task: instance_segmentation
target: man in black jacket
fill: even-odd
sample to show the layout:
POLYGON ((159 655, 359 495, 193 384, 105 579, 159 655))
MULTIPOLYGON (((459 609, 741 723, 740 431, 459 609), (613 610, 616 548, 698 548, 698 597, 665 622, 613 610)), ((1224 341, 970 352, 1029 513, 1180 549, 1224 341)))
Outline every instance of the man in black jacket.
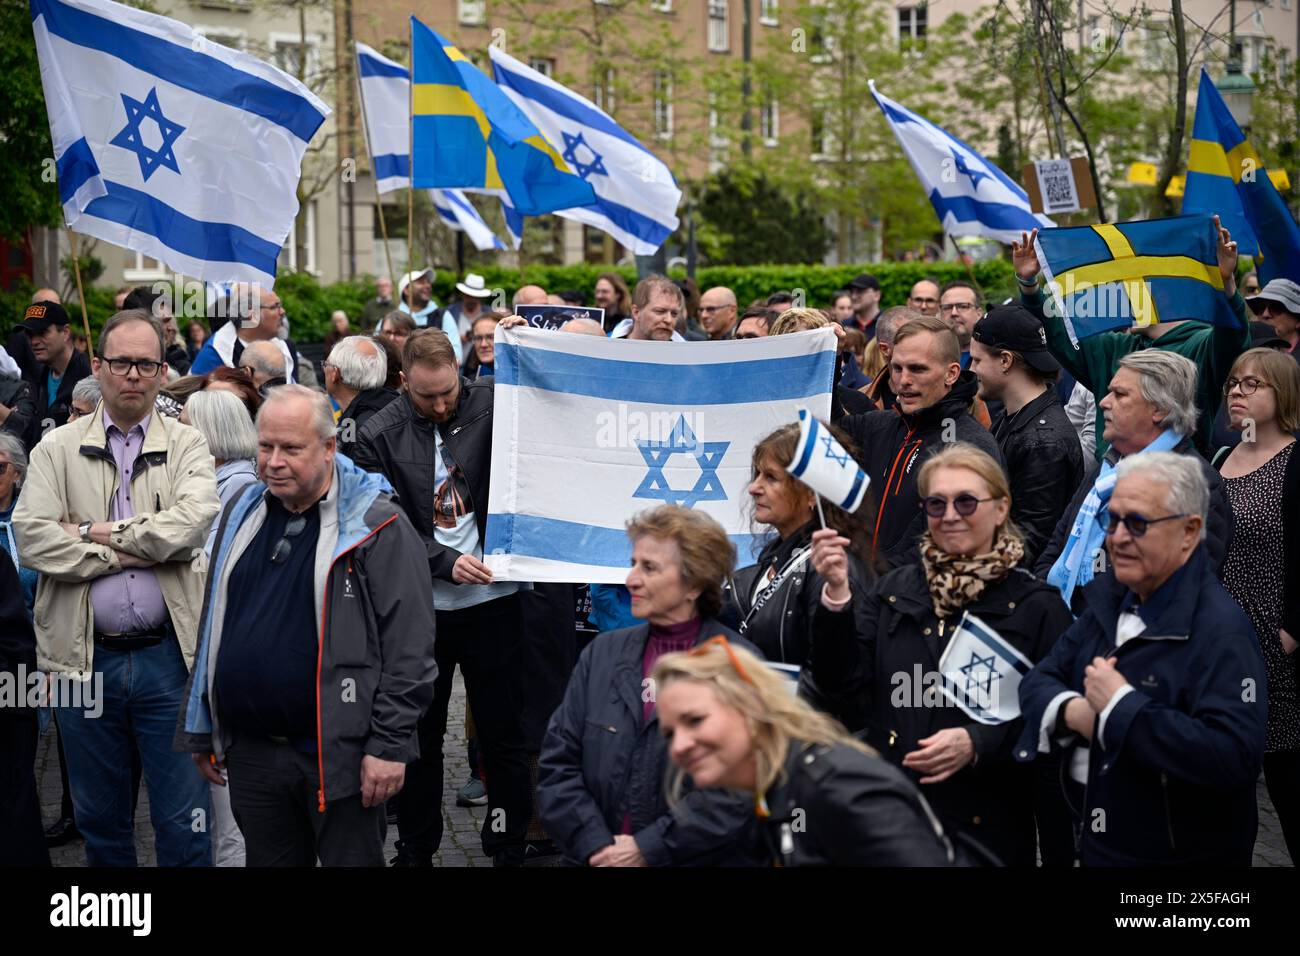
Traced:
POLYGON ((29 450, 49 428, 61 426, 67 422, 73 388, 83 378, 91 374, 90 359, 74 347, 69 317, 61 305, 50 300, 33 303, 26 311, 23 322, 18 326, 26 332, 38 363, 28 380, 34 404, 34 415, 26 437, 29 450))
POLYGON ((429 866, 442 837, 443 740, 454 669, 461 666, 488 783, 488 810, 482 829, 483 850, 498 865, 522 864, 531 808, 528 757, 520 711, 521 631, 519 584, 493 581, 491 570, 482 561, 487 515, 492 433, 493 381, 490 377, 471 383, 460 375, 454 348, 438 328, 414 332, 403 347, 403 393, 362 426, 355 448, 355 463, 370 471, 382 471, 396 489, 402 506, 424 541, 432 578, 438 640, 435 649, 438 671, 433 704, 419 723, 420 758, 410 765, 398 805, 398 865, 429 866))
POLYGON ((0 371, 0 429, 24 440, 29 433, 34 415, 34 405, 29 384, 18 376, 0 371))
POLYGON ((369 336, 349 336, 335 344, 322 366, 325 389, 335 404, 343 409, 338 419, 338 452, 350 458, 354 458, 356 441, 362 427, 371 417, 397 397, 397 393, 385 387, 388 371, 386 350, 369 336))
POLYGON ((971 370, 980 382, 979 396, 988 403, 999 402, 1003 409, 993 420, 991 430, 1003 456, 1012 495, 1011 517, 1025 538, 1025 560, 1030 566, 1052 535, 1083 473, 1082 448, 1052 384, 1061 367, 1046 348, 1046 336, 1040 322, 1019 305, 992 308, 974 327, 970 346, 971 370))
POLYGON ((976 396, 977 382, 973 374, 960 370, 958 338, 943 320, 930 315, 901 325, 895 332, 890 365, 891 385, 897 396, 895 409, 852 415, 838 424, 852 436, 878 502, 878 514, 873 533, 873 548, 894 567, 920 560, 916 544, 926 527, 917 489, 917 476, 924 461, 949 442, 970 442, 1002 464, 997 442, 971 415, 969 409, 976 396))
POLYGON ((6 782, 0 789, 0 866, 49 866, 50 862, 41 824, 40 803, 34 772, 38 737, 37 709, 28 705, 29 678, 34 678, 37 670, 36 639, 24 602, 19 576, 7 550, 0 548, 0 679, 14 682, 17 698, 8 706, 0 707, 0 778, 6 782))

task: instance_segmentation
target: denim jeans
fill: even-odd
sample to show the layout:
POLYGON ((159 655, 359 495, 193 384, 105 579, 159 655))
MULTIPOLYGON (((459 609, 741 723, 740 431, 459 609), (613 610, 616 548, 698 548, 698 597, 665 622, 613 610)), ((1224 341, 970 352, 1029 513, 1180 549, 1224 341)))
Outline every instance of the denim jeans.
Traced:
POLYGON ((84 837, 89 866, 136 866, 132 789, 132 748, 139 751, 148 793, 158 866, 202 866, 211 865, 209 785, 196 769, 189 754, 173 752, 172 744, 188 675, 177 641, 172 637, 153 647, 127 651, 108 650, 98 645, 94 648, 94 671, 102 676, 102 714, 69 706, 58 709, 58 720, 67 760, 77 825, 84 837))

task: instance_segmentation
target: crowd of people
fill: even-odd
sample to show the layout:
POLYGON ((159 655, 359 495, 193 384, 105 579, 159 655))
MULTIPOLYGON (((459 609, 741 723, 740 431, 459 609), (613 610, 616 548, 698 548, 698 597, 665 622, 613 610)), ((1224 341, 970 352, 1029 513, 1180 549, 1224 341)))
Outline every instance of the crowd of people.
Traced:
MULTIPOLYGON (((738 553, 721 525, 702 513, 671 504, 628 515, 631 565, 624 585, 499 582, 483 559, 492 448, 496 332, 526 320, 493 308, 482 276, 466 274, 447 308, 432 299, 433 269, 381 280, 356 322, 335 312, 319 370, 297 350, 275 292, 235 287, 230 320, 191 324, 183 340, 162 296, 125 288, 90 357, 77 348, 69 316, 53 290, 38 290, 0 357, 0 674, 86 686, 94 704, 0 707, 0 776, 17 783, 0 798, 0 863, 49 864, 48 847, 83 837, 88 865, 136 865, 135 806, 144 781, 159 865, 432 865, 443 838, 444 747, 455 669, 464 676, 471 773, 456 802, 484 808, 481 849, 498 866, 550 856, 583 866, 820 865, 1250 865, 1261 771, 1293 860, 1300 849, 1300 556, 1290 553, 1300 539, 1300 284, 1280 278, 1238 294, 1236 244, 1220 229, 1218 266, 1237 326, 1212 325, 1191 314, 1074 342, 1045 300, 1031 234, 1011 247, 1020 295, 993 303, 972 282, 918 280, 905 302, 885 303, 878 280, 865 272, 818 309, 781 290, 743 307, 732 289, 649 275, 630 289, 618 273, 601 274, 590 296, 604 320, 574 319, 556 332, 659 341, 743 340, 829 327, 839 343, 828 428, 871 480, 864 506, 846 512, 791 475, 800 427, 786 424, 747 450, 756 554, 738 553), (973 626, 1022 665, 1013 713, 979 718, 940 687, 948 645, 973 626), (65 791, 60 820, 43 825, 33 769, 41 732, 56 732, 65 791), (397 826, 396 858, 384 859, 386 829, 397 826)), ((588 304, 585 292, 523 286, 511 304, 588 304)))

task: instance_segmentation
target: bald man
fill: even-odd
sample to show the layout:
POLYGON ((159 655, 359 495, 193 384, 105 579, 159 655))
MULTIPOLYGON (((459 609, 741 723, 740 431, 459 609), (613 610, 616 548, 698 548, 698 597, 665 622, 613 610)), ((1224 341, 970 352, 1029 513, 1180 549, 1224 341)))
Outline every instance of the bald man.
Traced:
POLYGON ((599 336, 603 337, 605 334, 600 323, 592 319, 578 318, 569 320, 561 327, 559 331, 577 334, 599 336))
POLYGON ((61 305, 61 298, 56 290, 49 288, 37 289, 31 300, 31 304, 43 301, 51 301, 61 305))
POLYGON ((248 370, 252 377, 254 386, 264 395, 268 389, 286 384, 286 364, 283 355, 275 343, 265 341, 247 344, 241 354, 239 367, 248 370))
POLYGON ((548 305, 548 296, 545 290, 536 285, 527 285, 520 288, 515 294, 512 300, 513 306, 530 305, 548 305))
POLYGON ((701 297, 698 309, 699 321, 711 340, 720 340, 734 338, 738 314, 737 302, 734 292, 726 287, 715 287, 706 291, 701 297))

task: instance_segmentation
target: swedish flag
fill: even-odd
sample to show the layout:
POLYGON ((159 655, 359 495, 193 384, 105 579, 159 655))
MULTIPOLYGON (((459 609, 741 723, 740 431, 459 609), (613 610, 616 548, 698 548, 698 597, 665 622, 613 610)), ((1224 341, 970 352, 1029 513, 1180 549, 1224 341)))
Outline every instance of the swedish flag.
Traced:
POLYGON ((504 189, 520 215, 541 215, 555 210, 587 205, 596 201, 592 187, 579 177, 515 104, 455 46, 412 16, 412 175, 414 187, 504 189))
POLYGON ((1043 230, 1038 235, 1035 248, 1057 310, 1073 342, 1110 329, 1186 319, 1237 327, 1238 322, 1223 291, 1223 283, 1217 262, 1217 234, 1210 216, 1198 215, 1145 221, 1043 230))
POLYGON ((1276 277, 1300 281, 1300 230, 1254 148, 1247 141, 1204 68, 1200 80, 1182 212, 1217 213, 1242 252, 1255 258, 1261 285, 1276 277))

